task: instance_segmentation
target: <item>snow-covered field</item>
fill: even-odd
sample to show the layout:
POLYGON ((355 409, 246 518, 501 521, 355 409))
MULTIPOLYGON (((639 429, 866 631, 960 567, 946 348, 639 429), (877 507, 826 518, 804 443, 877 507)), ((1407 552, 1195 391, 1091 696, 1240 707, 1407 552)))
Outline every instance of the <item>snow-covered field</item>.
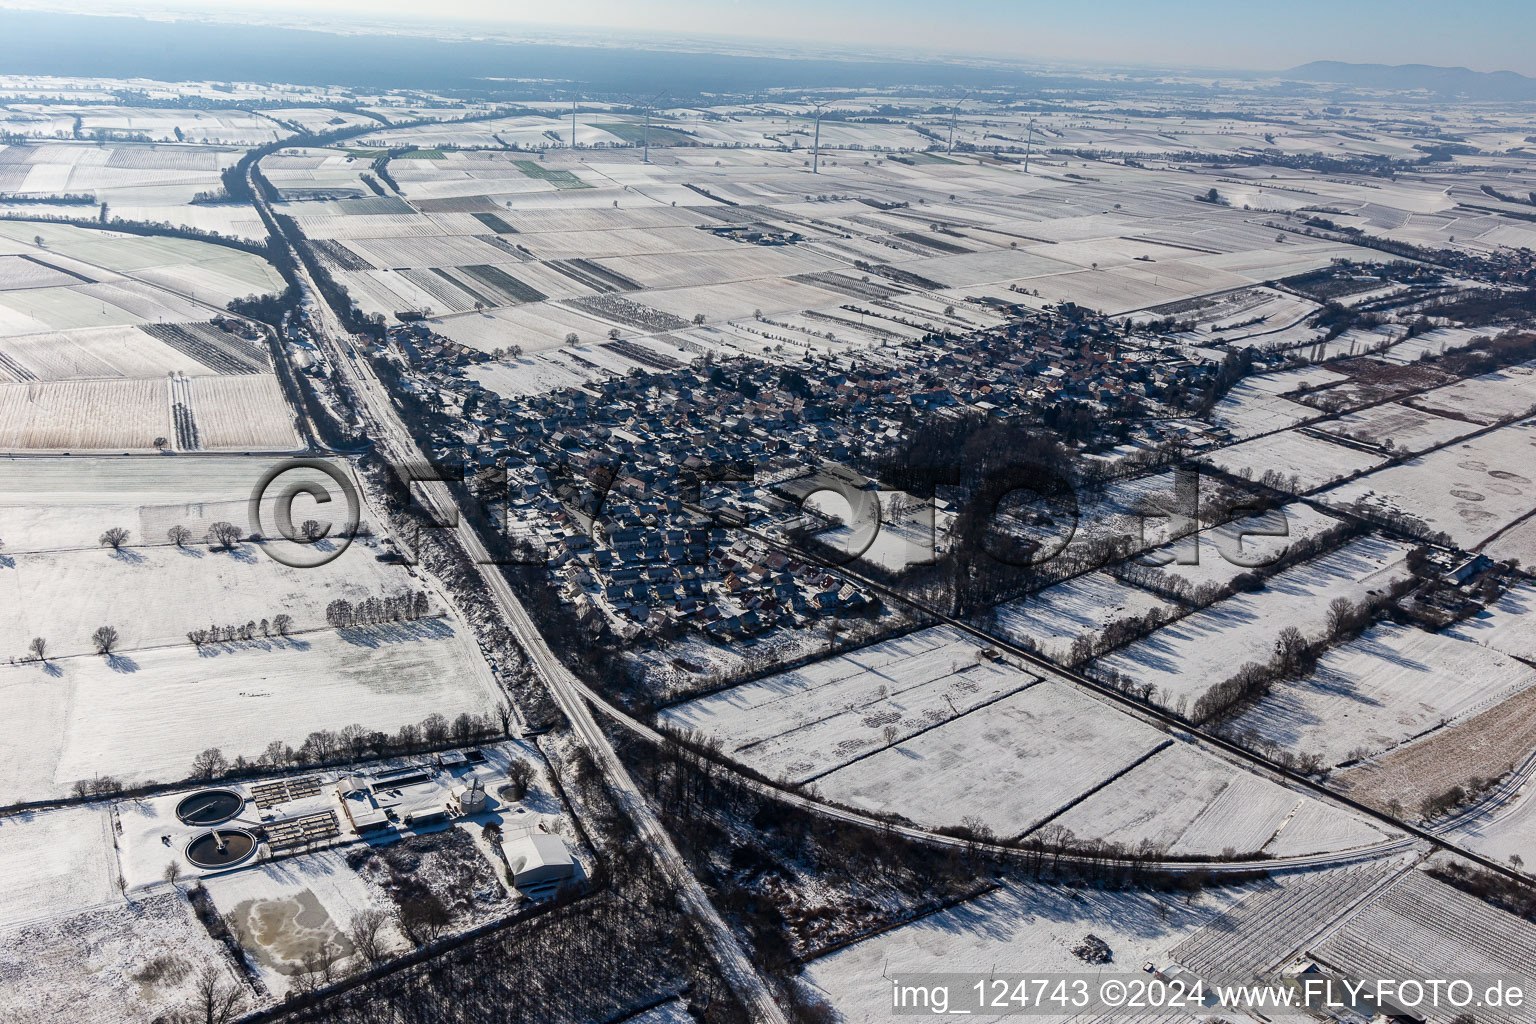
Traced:
POLYGON ((1413 627, 1384 623, 1322 656, 1317 671, 1306 681, 1278 683, 1268 697, 1233 722, 1238 731, 1255 733, 1266 741, 1298 754, 1318 754, 1331 764, 1364 754, 1377 754, 1439 725, 1479 710, 1536 681, 1536 670, 1496 651, 1451 636, 1434 634, 1413 627))
POLYGON ((1478 424, 1450 418, 1397 403, 1388 403, 1345 415, 1316 427, 1319 431, 1336 434, 1371 445, 1390 445, 1394 452, 1417 452, 1442 445, 1478 430, 1478 424))
POLYGON ((1467 441, 1455 443, 1424 456, 1367 475, 1323 493, 1320 500, 1342 507, 1357 501, 1420 519, 1434 530, 1447 532, 1459 546, 1472 550, 1506 526, 1532 510, 1531 452, 1536 445, 1536 422, 1526 421, 1506 426, 1467 441))
POLYGON ((1243 573, 1275 563, 1297 542, 1341 526, 1341 521, 1306 504, 1296 502, 1257 516, 1245 516, 1223 525, 1201 531, 1197 546, 1191 554, 1188 540, 1164 547, 1146 556, 1148 562, 1172 556, 1175 560, 1161 566, 1143 565, 1134 560, 1122 569, 1127 576, 1156 588, 1161 580, 1179 579, 1194 587, 1204 584, 1224 585, 1243 573), (1187 565, 1177 561, 1181 557, 1192 557, 1198 560, 1187 565), (1284 533, 1270 533, 1284 529, 1284 533))
POLYGON ((1454 416, 1475 424, 1490 425, 1505 417, 1527 415, 1536 409, 1536 366, 1522 364, 1452 384, 1414 397, 1410 403, 1417 407, 1454 416))
POLYGON ((1350 475, 1381 465, 1385 457, 1327 441, 1302 430, 1287 430, 1217 450, 1205 456, 1206 460, 1229 473, 1257 480, 1272 471, 1280 474, 1288 489, 1293 489, 1290 481, 1294 480, 1296 493, 1306 493, 1350 475))
POLYGON ((6 1020, 15 1024, 143 1024, 162 1019, 167 1010, 184 1008, 192 1002, 198 977, 207 968, 219 973, 224 988, 245 988, 223 950, 211 940, 184 896, 167 892, 138 900, 75 911, 0 931, 0 1004, 6 1008, 6 1020))
POLYGON ((997 626, 1018 643, 1029 643, 1048 657, 1059 660, 1068 655, 1075 639, 1083 635, 1095 635, 1112 621, 1140 616, 1153 609, 1170 610, 1170 603, 1154 594, 1121 582, 1105 572, 1097 571, 1048 588, 1028 597, 998 606, 993 612, 997 626))
MULTIPOLYGON (((1100 970, 1131 972, 1147 959, 1164 962, 1168 950, 1245 894, 1241 888, 1205 890, 1192 902, 1170 893, 1069 888, 1013 881, 993 892, 855 944, 809 963, 802 981, 828 1000, 847 1024, 873 1024, 892 1020, 892 978, 924 973, 1082 973, 1100 970), (1112 950, 1113 965, 1095 969, 1071 952, 1089 933, 1101 938, 1112 950)), ((1048 1015, 1031 1018, 1047 1024, 1063 1024, 1071 1015, 1048 1015)), ((1015 1018, 972 1016, 970 1020, 998 1022, 1015 1018)))
POLYGON ((1271 393, 1257 383, 1245 381, 1233 387, 1223 399, 1217 403, 1210 416, 1211 422, 1230 430, 1235 439, 1244 439, 1280 430, 1319 415, 1316 410, 1271 393))
POLYGON ((110 774, 129 782, 187 777, 194 755, 211 746, 230 756, 256 757, 275 738, 296 745, 313 729, 338 729, 353 722, 389 732, 433 714, 489 713, 498 692, 471 637, 447 620, 427 620, 403 626, 363 628, 197 649, 187 645, 138 651, 109 659, 87 654, 48 663, 0 666, 0 697, 13 724, 0 739, 0 789, 18 799, 64 795, 78 779, 110 774))
POLYGON ((7 656, 20 655, 31 637, 45 637, 51 659, 94 654, 91 634, 102 625, 113 626, 120 636, 118 651, 131 655, 138 650, 186 644, 189 630, 269 620, 281 612, 291 616, 294 632, 326 627, 325 607, 338 597, 352 601, 421 588, 402 566, 377 561, 377 549, 353 543, 332 562, 313 568, 295 568, 279 562, 261 547, 247 544, 228 552, 193 543, 182 549, 150 537, 155 546, 113 552, 101 546, 9 556, 9 567, 0 568, 0 635, 9 638, 7 656))
POLYGON ((1176 854, 1218 856, 1230 850, 1242 855, 1262 851, 1279 856, 1348 849, 1377 842, 1383 835, 1368 823, 1334 806, 1294 793, 1273 782, 1245 772, 1188 743, 1179 742, 1162 751, 1052 821, 1082 838, 1096 838, 1135 847, 1145 841, 1176 854))
POLYGON ((1276 637, 1285 627, 1294 626, 1310 637, 1318 636, 1326 621, 1328 601, 1341 596, 1356 600, 1408 575, 1403 561, 1408 549, 1403 543, 1368 536, 1269 578, 1263 591, 1239 594, 1186 617, 1096 662, 1097 671, 1115 671, 1158 688, 1158 701, 1166 706, 1191 704, 1211 686, 1227 678, 1246 662, 1268 663, 1276 637))
POLYGON ((1169 742, 1161 733, 1067 686, 1049 680, 853 763, 816 781, 817 791, 833 800, 872 810, 897 813, 918 822, 935 826, 958 825, 973 815, 1002 837, 1020 834, 1169 742))
POLYGON ((1446 629, 1445 635, 1483 645, 1493 650, 1527 661, 1536 662, 1536 586, 1524 583, 1512 587, 1494 604, 1446 629))
POLYGON ((1036 682, 1039 678, 1008 663, 984 657, 981 645, 950 627, 939 627, 894 639, 667 709, 661 719, 672 728, 697 731, 725 739, 724 753, 771 777, 803 784, 891 745, 885 731, 891 728, 899 741, 1036 682))

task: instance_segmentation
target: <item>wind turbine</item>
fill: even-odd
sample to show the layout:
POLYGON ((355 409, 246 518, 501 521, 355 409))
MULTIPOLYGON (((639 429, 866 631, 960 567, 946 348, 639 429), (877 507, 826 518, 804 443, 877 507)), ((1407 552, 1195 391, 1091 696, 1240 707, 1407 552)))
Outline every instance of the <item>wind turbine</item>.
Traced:
POLYGON ((652 112, 657 101, 666 95, 666 90, 664 90, 647 102, 645 110, 645 121, 643 141, 643 162, 648 164, 648 142, 650 121, 652 112))
POLYGON ((836 102, 835 100, 827 100, 814 106, 815 130, 813 145, 813 174, 819 173, 819 133, 820 121, 826 108, 836 102))
POLYGON ((952 155, 953 151, 954 137, 957 114, 959 105, 971 94, 973 90, 968 90, 952 105, 951 112, 951 119, 948 144, 947 153, 952 155))
POLYGON ((1024 172, 1028 174, 1028 169, 1031 150, 1033 129, 1036 119, 1032 118, 1027 124, 1026 147, 1026 155, 1024 165, 1024 172))
POLYGON ((577 98, 573 95, 571 113, 571 147, 574 151, 576 147, 576 126, 577 98))

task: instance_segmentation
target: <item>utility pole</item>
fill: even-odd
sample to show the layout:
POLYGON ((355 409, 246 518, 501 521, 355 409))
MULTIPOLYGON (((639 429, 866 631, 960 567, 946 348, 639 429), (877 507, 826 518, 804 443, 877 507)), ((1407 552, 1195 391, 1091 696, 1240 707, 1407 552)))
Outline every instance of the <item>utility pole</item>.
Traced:
POLYGON ((952 105, 951 114, 951 119, 947 151, 948 155, 953 153, 954 137, 958 107, 972 92, 968 90, 952 105))

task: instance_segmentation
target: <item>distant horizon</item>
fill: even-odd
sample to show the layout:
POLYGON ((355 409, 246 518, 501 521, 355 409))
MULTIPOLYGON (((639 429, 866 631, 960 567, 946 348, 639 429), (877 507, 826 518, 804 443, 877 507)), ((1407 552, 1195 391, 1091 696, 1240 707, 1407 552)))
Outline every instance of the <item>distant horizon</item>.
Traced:
POLYGON ((797 53, 916 60, 988 59, 1046 66, 1083 65, 1226 73, 1274 73, 1316 62, 1425 66, 1536 77, 1536 57, 1523 42, 1536 35, 1536 9, 1506 0, 1485 3, 1475 25, 1445 17, 1445 6, 1425 0, 1364 0, 1345 6, 1314 0, 1294 0, 1283 19, 1273 19, 1204 0, 1152 7, 1127 0, 1101 0, 1067 9, 1054 5, 975 0, 938 14, 916 0, 786 0, 761 13, 740 2, 722 4, 688 0, 571 0, 561 8, 562 23, 540 20, 547 7, 482 0, 438 0, 427 17, 415 0, 248 0, 237 6, 206 0, 93 0, 0 0, 0 9, 69 14, 112 15, 300 28, 343 34, 378 33, 394 27, 441 38, 527 33, 546 42, 577 42, 621 45, 646 39, 678 46, 721 45, 749 54, 756 43, 765 56, 797 53), (1489 38, 1491 24, 1504 29, 1489 38))

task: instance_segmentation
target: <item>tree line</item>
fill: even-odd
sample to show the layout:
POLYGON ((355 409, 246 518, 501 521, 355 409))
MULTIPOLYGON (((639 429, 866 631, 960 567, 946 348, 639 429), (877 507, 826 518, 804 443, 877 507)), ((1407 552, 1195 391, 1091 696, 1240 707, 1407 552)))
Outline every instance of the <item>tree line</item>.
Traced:
POLYGON ((335 628, 342 628, 391 622, 413 621, 430 614, 430 600, 424 591, 403 591, 397 594, 380 596, 370 596, 355 604, 345 599, 337 599, 330 602, 325 610, 328 624, 335 628))

